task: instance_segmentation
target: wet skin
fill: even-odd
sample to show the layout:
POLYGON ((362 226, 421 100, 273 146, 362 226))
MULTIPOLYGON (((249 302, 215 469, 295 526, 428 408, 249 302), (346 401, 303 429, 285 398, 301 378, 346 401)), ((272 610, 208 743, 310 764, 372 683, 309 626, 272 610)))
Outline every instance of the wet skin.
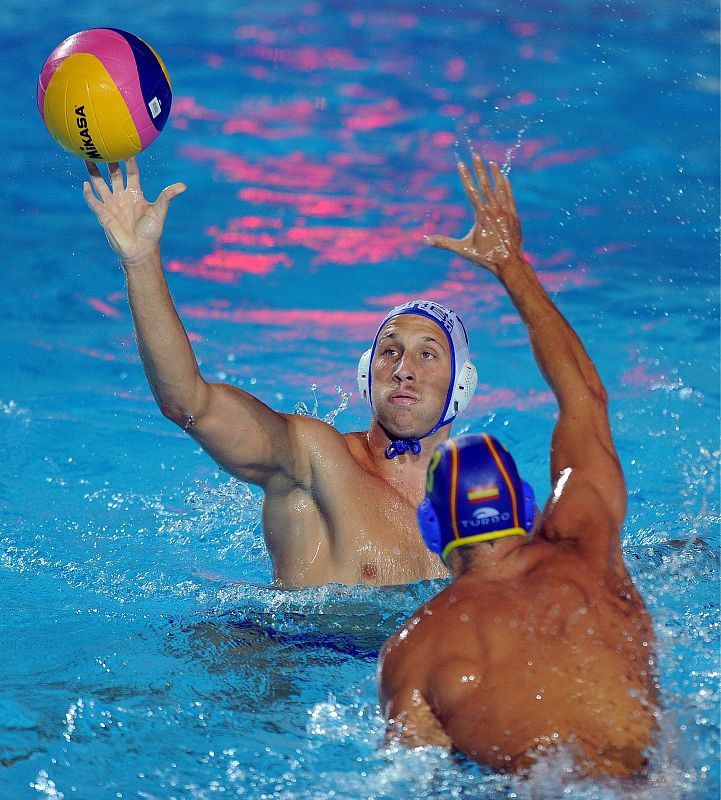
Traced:
MULTIPOLYGON (((482 544, 475 547, 499 551, 460 573, 452 585, 419 609, 385 646, 379 667, 385 675, 381 697, 393 722, 392 731, 408 744, 434 744, 458 750, 502 772, 530 767, 539 755, 563 745, 574 755, 578 773, 627 777, 642 774, 646 765, 645 747, 654 740, 656 696, 652 622, 623 565, 590 556, 574 545, 549 542, 542 528, 527 542, 482 544)), ((460 555, 453 553, 450 561, 460 561, 460 555)))
POLYGON ((444 576, 448 572, 426 549, 417 530, 416 508, 422 498, 426 467, 434 444, 448 436, 448 426, 427 439, 419 456, 403 455, 391 460, 382 453, 389 441, 382 428, 398 436, 422 436, 437 423, 444 407, 451 370, 449 346, 444 332, 433 322, 418 315, 405 315, 392 319, 382 330, 371 367, 375 417, 368 431, 342 434, 319 421, 301 417, 287 417, 288 431, 297 439, 296 452, 307 453, 306 483, 289 487, 283 480, 266 483, 263 514, 264 532, 278 580, 285 585, 315 585, 327 582, 389 584, 444 576))
MULTIPOLYGON (((626 511, 626 486, 610 428, 605 387, 579 338, 548 296, 522 252, 521 228, 510 184, 495 164, 489 171, 476 155, 471 169, 461 163, 460 177, 476 217, 470 231, 460 239, 432 236, 429 243, 463 257, 498 278, 527 328, 535 361, 558 401, 558 417, 553 431, 549 460, 552 492, 530 535, 460 546, 449 554, 453 583, 418 611, 386 644, 379 660, 379 693, 390 736, 412 745, 435 744, 455 749, 497 770, 521 770, 531 766, 541 753, 561 747, 571 754, 578 772, 629 777, 643 773, 656 730, 657 696, 653 632, 650 617, 627 572, 621 554, 620 534, 626 511)), ((440 520, 450 530, 450 520, 440 520)))
POLYGON ((383 428, 396 436, 422 436, 436 423, 444 406, 451 370, 448 343, 442 330, 424 317, 409 315, 386 326, 384 348, 371 365, 377 413, 366 431, 342 434, 322 421, 276 412, 250 394, 234 386, 206 381, 201 375, 185 331, 172 302, 161 263, 160 240, 169 205, 187 187, 179 182, 164 189, 153 204, 143 197, 136 159, 127 161, 125 178, 119 164, 110 164, 106 181, 95 164, 88 164, 90 179, 84 186, 84 198, 97 217, 123 266, 139 352, 152 392, 163 414, 191 435, 219 465, 234 476, 264 489, 262 523, 276 582, 284 586, 312 586, 328 582, 393 584, 447 575, 445 567, 426 551, 417 529, 415 513, 422 494, 427 464, 435 444, 448 437, 450 425, 427 438, 419 455, 407 453, 389 461, 384 452, 390 441, 383 428))

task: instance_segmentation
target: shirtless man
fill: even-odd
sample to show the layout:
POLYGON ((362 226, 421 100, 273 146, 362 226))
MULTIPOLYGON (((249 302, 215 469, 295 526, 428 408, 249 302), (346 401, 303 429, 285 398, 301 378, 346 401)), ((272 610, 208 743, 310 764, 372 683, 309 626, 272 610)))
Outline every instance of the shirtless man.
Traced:
POLYGON ((426 497, 417 512, 424 539, 450 568, 453 583, 419 609, 386 643, 379 658, 379 695, 390 735, 412 746, 432 744, 455 749, 499 771, 524 770, 541 754, 561 746, 571 753, 581 774, 641 775, 655 733, 657 696, 651 618, 624 565, 619 538, 626 508, 626 486, 609 427, 606 391, 581 342, 547 295, 522 253, 520 226, 510 185, 494 164, 490 176, 480 159, 474 159, 474 176, 461 164, 461 179, 475 210, 475 225, 463 240, 431 236, 431 244, 458 254, 493 273, 504 286, 527 327, 535 359, 559 402, 559 416, 553 432, 550 460, 552 492, 542 512, 534 516, 535 505, 508 452, 493 438, 484 434, 452 438, 438 446, 429 465, 426 497))
POLYGON ((416 509, 423 496, 426 468, 435 445, 449 437, 450 423, 467 405, 476 387, 476 373, 469 360, 467 334, 456 314, 432 302, 418 301, 393 309, 382 323, 371 349, 361 357, 358 372, 359 387, 374 412, 368 430, 343 434, 319 419, 276 412, 248 392, 231 385, 207 382, 201 375, 185 331, 172 302, 161 263, 160 239, 170 201, 187 188, 180 182, 165 188, 154 204, 143 198, 136 159, 127 161, 125 179, 119 165, 110 163, 108 183, 95 164, 87 163, 91 181, 84 183, 84 195, 124 268, 139 353, 154 396, 163 414, 190 434, 220 466, 239 479, 260 486, 264 492, 262 520, 265 539, 273 563, 274 579, 279 585, 301 587, 332 583, 396 584, 448 575, 446 569, 425 547, 417 530, 416 509))

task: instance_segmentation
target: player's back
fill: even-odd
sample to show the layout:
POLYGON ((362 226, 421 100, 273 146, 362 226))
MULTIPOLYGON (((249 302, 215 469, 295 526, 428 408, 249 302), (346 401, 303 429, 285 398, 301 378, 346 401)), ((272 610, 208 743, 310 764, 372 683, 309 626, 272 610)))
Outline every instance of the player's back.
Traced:
POLYGON ((536 548, 519 548, 522 569, 499 580, 478 580, 471 569, 431 601, 406 643, 408 660, 413 659, 424 672, 425 696, 456 748, 477 760, 497 768, 519 769, 532 763, 538 753, 563 745, 571 748, 582 771, 622 775, 641 774, 646 761, 644 752, 653 739, 656 690, 653 668, 653 636, 650 618, 627 573, 601 575, 583 562, 573 547, 539 543, 536 548))

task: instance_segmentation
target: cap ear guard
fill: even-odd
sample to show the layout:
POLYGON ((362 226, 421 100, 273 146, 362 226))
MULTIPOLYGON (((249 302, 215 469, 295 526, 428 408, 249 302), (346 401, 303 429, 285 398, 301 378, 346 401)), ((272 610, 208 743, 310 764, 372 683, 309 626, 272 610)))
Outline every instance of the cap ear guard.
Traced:
POLYGON ((419 506, 417 512, 417 518, 422 537, 429 550, 440 555, 443 548, 441 538, 441 531, 437 513, 429 497, 427 495, 419 506))
POLYGON ((372 353, 372 349, 369 349, 363 353, 359 360, 357 372, 357 381, 360 395, 370 403, 369 390, 369 379, 370 365, 372 353))
POLYGON ((454 416, 463 412, 469 404, 475 392, 477 384, 477 371, 474 365, 470 361, 465 360, 456 379, 451 399, 450 407, 454 416))

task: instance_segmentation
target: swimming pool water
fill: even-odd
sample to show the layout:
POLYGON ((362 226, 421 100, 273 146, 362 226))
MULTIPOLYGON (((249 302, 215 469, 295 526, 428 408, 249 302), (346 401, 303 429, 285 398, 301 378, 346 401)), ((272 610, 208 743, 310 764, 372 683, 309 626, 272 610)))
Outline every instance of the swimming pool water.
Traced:
POLYGON ((0 10, 5 127, 0 222, 5 259, 0 275, 3 338, 0 407, 5 466, 0 479, 0 798, 388 798, 410 793, 419 798, 715 798, 719 791, 719 532, 718 7, 708 2, 407 2, 157 3, 139 13, 136 3, 22 4, 12 0, 0 10), (630 491, 623 554, 656 622, 663 694, 662 735, 646 785, 628 786, 577 781, 562 758, 540 764, 527 781, 498 776, 434 750, 387 750, 375 692, 375 659, 382 642, 438 584, 274 591, 259 528, 259 494, 227 477, 156 410, 137 357, 120 271, 82 197, 83 166, 52 143, 34 108, 35 79, 50 49, 72 32, 95 25, 125 28, 148 40, 163 57, 173 81, 174 107, 167 129, 140 160, 147 195, 178 179, 190 187, 171 207, 163 246, 171 289, 207 378, 243 385, 280 410, 326 416, 343 431, 366 427, 368 415, 355 390, 355 364, 388 306, 421 294, 447 302, 464 317, 480 377, 478 394, 454 432, 487 430, 510 444, 538 496, 549 489, 545 465, 555 406, 531 358, 523 328, 492 278, 421 244, 425 232, 462 233, 471 222, 454 166, 472 147, 510 166, 529 258, 594 359, 610 393, 612 423, 630 491))

